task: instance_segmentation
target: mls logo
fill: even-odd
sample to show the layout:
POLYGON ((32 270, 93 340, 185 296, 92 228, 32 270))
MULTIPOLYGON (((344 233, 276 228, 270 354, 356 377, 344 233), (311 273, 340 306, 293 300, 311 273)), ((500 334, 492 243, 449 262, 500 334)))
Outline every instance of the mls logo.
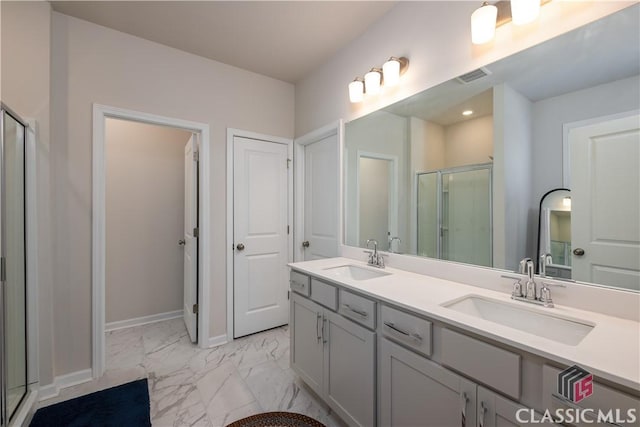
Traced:
POLYGON ((566 369, 558 374, 558 394, 575 403, 579 402, 593 393, 593 378, 592 374, 576 365, 574 365, 566 369))

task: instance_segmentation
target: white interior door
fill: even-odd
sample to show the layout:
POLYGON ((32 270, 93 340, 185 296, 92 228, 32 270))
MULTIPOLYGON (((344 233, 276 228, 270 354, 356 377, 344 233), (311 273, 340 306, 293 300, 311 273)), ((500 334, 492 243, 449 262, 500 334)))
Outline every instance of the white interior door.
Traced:
POLYGON ((572 276, 575 280, 592 282, 625 288, 640 290, 640 115, 631 116, 573 129, 569 135, 571 169, 572 225, 572 276))
POLYGON ((335 134, 305 146, 304 211, 304 237, 303 242, 304 260, 311 260, 338 256, 338 219, 339 193, 338 180, 339 176, 338 163, 338 136, 335 134))
POLYGON ((288 147, 284 144, 256 140, 235 136, 234 141, 234 192, 233 196, 234 246, 234 337, 239 337, 282 325, 288 323, 288 273, 287 269, 288 253, 288 186, 287 157, 288 147))
POLYGON ((198 221, 198 171, 197 154, 198 148, 195 135, 191 136, 185 147, 184 152, 185 191, 184 196, 185 201, 184 224, 184 247, 184 288, 183 297, 184 301, 183 314, 186 327, 192 342, 197 342, 197 321, 198 271, 198 239, 197 235, 198 221))

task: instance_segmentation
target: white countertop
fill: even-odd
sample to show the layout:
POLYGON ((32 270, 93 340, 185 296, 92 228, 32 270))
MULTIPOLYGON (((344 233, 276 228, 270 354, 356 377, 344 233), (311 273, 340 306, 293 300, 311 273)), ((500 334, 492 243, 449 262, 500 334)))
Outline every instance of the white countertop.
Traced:
POLYGON ((509 294, 387 267, 382 271, 393 274, 362 281, 334 277, 325 269, 345 265, 355 265, 369 269, 366 263, 346 258, 332 258, 288 264, 292 269, 317 277, 374 298, 449 324, 559 363, 567 365, 577 364, 596 376, 635 390, 640 390, 640 323, 597 313, 557 305, 553 308, 546 308, 511 300, 509 294), (523 304, 528 308, 562 317, 572 318, 596 325, 580 343, 574 346, 561 343, 447 308, 440 305, 468 295, 477 295, 516 304, 523 304))

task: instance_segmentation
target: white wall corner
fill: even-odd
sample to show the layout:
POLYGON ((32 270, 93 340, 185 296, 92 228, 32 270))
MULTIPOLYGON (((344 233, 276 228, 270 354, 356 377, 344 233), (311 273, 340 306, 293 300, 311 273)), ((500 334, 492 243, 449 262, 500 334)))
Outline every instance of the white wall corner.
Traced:
POLYGON ((221 334, 223 335, 213 336, 215 337, 210 337, 208 341, 208 347, 211 348, 217 347, 225 344, 228 342, 227 338, 227 334, 221 334))
POLYGON ((58 396, 62 389, 70 387, 91 381, 93 378, 92 373, 92 369, 86 369, 59 376, 56 376, 52 384, 40 386, 38 394, 38 400, 43 401, 58 396))

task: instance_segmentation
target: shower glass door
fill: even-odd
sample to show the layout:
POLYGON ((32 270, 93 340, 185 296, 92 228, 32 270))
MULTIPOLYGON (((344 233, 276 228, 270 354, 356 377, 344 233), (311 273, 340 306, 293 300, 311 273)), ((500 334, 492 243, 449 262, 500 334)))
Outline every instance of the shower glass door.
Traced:
POLYGON ((491 165, 474 165, 418 174, 417 216, 418 244, 418 255, 483 266, 492 266, 492 246, 491 165))
POLYGON ((8 424, 27 392, 26 281, 26 240, 25 217, 25 127, 11 114, 3 109, 2 114, 1 177, 1 246, 4 265, 4 275, 2 285, 2 346, 2 386, 3 402, 2 421, 3 425, 8 424))

